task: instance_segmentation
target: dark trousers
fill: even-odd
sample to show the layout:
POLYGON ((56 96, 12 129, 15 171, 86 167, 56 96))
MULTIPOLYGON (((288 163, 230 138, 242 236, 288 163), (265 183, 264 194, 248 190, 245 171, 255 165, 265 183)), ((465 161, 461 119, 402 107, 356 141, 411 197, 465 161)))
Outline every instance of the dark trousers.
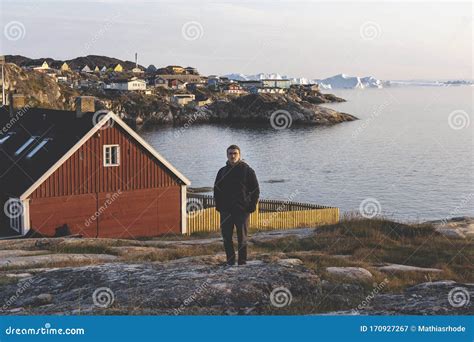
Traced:
POLYGON ((240 211, 233 212, 220 212, 221 224, 221 230, 228 264, 235 264, 235 254, 233 242, 233 232, 234 226, 236 227, 238 242, 238 264, 244 264, 247 260, 247 234, 249 223, 249 213, 240 211))

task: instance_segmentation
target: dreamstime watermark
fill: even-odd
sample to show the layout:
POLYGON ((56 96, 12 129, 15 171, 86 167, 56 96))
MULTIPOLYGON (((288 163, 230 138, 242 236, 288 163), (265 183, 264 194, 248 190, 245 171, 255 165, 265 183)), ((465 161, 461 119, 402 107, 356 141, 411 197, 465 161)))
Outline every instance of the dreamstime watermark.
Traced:
POLYGON ((179 308, 175 309, 174 310, 174 314, 177 315, 181 314, 184 309, 189 306, 197 300, 197 298, 205 292, 209 290, 209 288, 210 284, 206 281, 198 287, 191 295, 186 298, 180 306, 179 308))
POLYGON ((374 298, 386 287, 389 282, 389 281, 386 277, 383 281, 378 284, 374 284, 374 288, 373 289, 357 307, 357 308, 352 310, 353 314, 356 314, 361 310, 367 307, 374 298))
POLYGON ((107 195, 107 197, 103 204, 93 215, 86 219, 85 223, 84 223, 86 227, 89 227, 99 216, 103 214, 103 213, 122 193, 123 192, 119 189, 111 195, 107 195))
POLYGON ((293 299, 292 294, 288 288, 282 286, 274 289, 272 291, 270 295, 270 302, 273 306, 278 308, 282 308, 291 304, 292 300, 293 299))
POLYGON ((373 198, 366 198, 361 202, 359 207, 359 211, 362 216, 366 218, 372 218, 380 214, 381 212, 381 205, 377 199, 373 198))
POLYGON ((18 21, 9 21, 4 27, 4 34, 7 39, 11 41, 17 41, 24 38, 26 34, 26 30, 24 24, 18 21))
POLYGON ((183 24, 181 31, 182 31, 182 35, 184 39, 190 41, 197 40, 203 37, 204 33, 204 31, 203 27, 200 22, 194 21, 190 21, 183 24))
POLYGON ((14 294, 6 300, 3 306, 2 305, 2 310, 5 311, 9 309, 16 301, 26 290, 32 286, 33 282, 32 278, 29 278, 29 279, 22 281, 18 283, 18 288, 14 294))
POLYGON ((96 31, 90 41, 86 42, 84 45, 84 55, 87 55, 87 53, 93 45, 97 43, 111 28, 112 26, 115 22, 117 18, 121 16, 121 15, 120 11, 104 21, 104 23, 98 31, 96 31))
POLYGON ((360 26, 360 35, 362 39, 367 40, 374 40, 378 38, 381 35, 382 31, 380 26, 378 23, 371 21, 367 21, 360 26))
POLYGON ((279 130, 285 129, 291 127, 292 122, 293 120, 291 115, 289 111, 283 110, 276 110, 271 114, 270 119, 270 123, 273 128, 279 130))
POLYGON ((387 101, 376 108, 370 116, 365 121, 364 119, 352 134, 352 138, 355 138, 361 134, 367 127, 371 125, 374 120, 392 103, 391 101, 387 101))
MULTIPOLYGON (((94 113, 92 118, 92 122, 94 126, 96 125, 103 120, 104 117, 108 115, 111 111, 110 111, 106 109, 101 109, 103 110, 99 110, 94 113)), ((103 130, 107 128, 112 127, 114 122, 112 119, 109 119, 106 123, 101 126, 100 129, 103 130)))
POLYGON ((6 134, 18 121, 31 107, 28 103, 25 107, 22 108, 17 111, 16 112, 14 116, 10 117, 10 118, 4 126, 2 127, 1 132, 2 134, 6 134))
POLYGON ((455 130, 460 130, 469 127, 470 123, 470 119, 468 114, 466 111, 462 110, 455 110, 450 113, 448 117, 448 123, 451 128, 455 130))
POLYGON ((95 290, 92 295, 93 302, 95 306, 102 308, 107 308, 111 306, 114 303, 115 299, 114 293, 110 288, 106 287, 100 287, 95 290))
POLYGON ((262 225, 265 227, 269 226, 274 218, 281 212, 288 208, 291 203, 296 195, 300 192, 299 191, 298 189, 293 192, 277 207, 275 211, 273 211, 269 217, 262 221, 262 225))
POLYGON ((186 210, 188 217, 192 217, 200 214, 204 207, 203 201, 197 198, 188 198, 187 201, 186 206, 186 210))
POLYGON ((461 210, 466 207, 469 202, 472 201, 473 197, 474 197, 474 193, 470 193, 461 201, 459 205, 458 205, 450 212, 448 216, 447 216, 443 219, 441 221, 442 224, 447 224, 447 221, 456 216, 460 214, 461 210))
POLYGON ((467 289, 463 287, 456 287, 452 289, 451 289, 449 293, 448 294, 448 300, 449 304, 453 307, 458 308, 465 306, 468 306, 470 302, 470 295, 467 289))
POLYGON ((205 118, 206 114, 205 110, 199 109, 187 118, 186 122, 180 127, 176 129, 173 130, 173 134, 171 135, 169 139, 178 139, 183 135, 185 131, 202 118, 205 118))
POLYGON ((10 326, 5 329, 5 334, 8 335, 85 335, 85 329, 81 328, 53 328, 50 323, 45 323, 43 327, 35 328, 17 328, 10 326))
POLYGON ((24 207, 22 201, 18 198, 10 198, 5 202, 4 207, 4 212, 7 217, 11 219, 17 218, 21 216, 22 215, 24 211, 24 207))

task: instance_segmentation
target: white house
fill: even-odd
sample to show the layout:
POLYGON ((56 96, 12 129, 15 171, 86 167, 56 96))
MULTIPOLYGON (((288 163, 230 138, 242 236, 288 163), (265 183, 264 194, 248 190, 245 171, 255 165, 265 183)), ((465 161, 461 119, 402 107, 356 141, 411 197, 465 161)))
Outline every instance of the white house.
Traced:
POLYGON ((135 78, 131 78, 133 79, 127 80, 128 79, 113 80, 110 84, 105 86, 105 89, 115 90, 126 91, 145 91, 146 89, 146 81, 141 79, 135 78))
POLYGON ((85 65, 81 70, 81 72, 91 73, 94 71, 87 65, 85 65))
POLYGON ((262 84, 262 87, 265 88, 281 88, 286 89, 290 88, 291 84, 291 80, 287 79, 263 79, 261 80, 262 84))
POLYGON ((193 94, 176 94, 171 97, 171 102, 175 103, 180 106, 184 106, 195 100, 195 95, 193 94))

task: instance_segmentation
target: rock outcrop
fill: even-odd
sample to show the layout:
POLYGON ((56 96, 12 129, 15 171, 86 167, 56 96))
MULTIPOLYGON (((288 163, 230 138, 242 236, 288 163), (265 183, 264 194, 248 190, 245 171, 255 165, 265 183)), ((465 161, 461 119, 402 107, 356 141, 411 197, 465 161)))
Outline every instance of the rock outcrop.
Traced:
POLYGON ((284 300, 273 298, 272 291, 279 288, 287 288, 293 306, 305 305, 312 301, 319 301, 322 295, 319 277, 313 272, 293 261, 284 259, 279 262, 251 261, 244 267, 222 268, 223 257, 201 257, 185 258, 165 263, 143 263, 139 264, 111 263, 96 266, 68 267, 44 272, 2 289, 0 301, 5 303, 14 296, 19 287, 29 282, 28 290, 14 301, 14 305, 0 309, 3 313, 10 313, 13 308, 15 313, 44 314, 80 314, 101 313, 134 314, 260 314, 272 312, 272 300, 284 300), (18 308, 24 308, 19 313, 18 308))
POLYGON ((6 91, 24 94, 29 105, 36 107, 73 110, 75 98, 80 95, 91 95, 97 98, 96 105, 97 109, 108 109, 124 117, 135 120, 138 124, 157 125, 177 125, 201 123, 242 123, 246 124, 261 123, 285 128, 291 125, 330 125, 346 121, 357 120, 354 116, 323 107, 317 104, 333 102, 340 102, 345 100, 330 94, 323 94, 318 91, 294 88, 286 94, 255 94, 241 96, 229 95, 204 89, 194 91, 195 95, 202 98, 209 98, 212 103, 201 107, 195 106, 182 107, 170 101, 175 91, 163 89, 156 89, 155 94, 147 95, 137 92, 126 92, 106 91, 97 86, 100 80, 97 75, 88 75, 67 71, 68 78, 77 83, 82 81, 97 85, 86 88, 73 89, 66 84, 56 81, 48 75, 30 70, 25 70, 10 62, 6 67, 6 91))
MULTIPOLYGON (((224 267, 225 256, 222 250, 222 239, 216 234, 202 238, 194 237, 158 238, 146 241, 115 239, 69 238, 36 238, 0 241, 0 314, 9 315, 34 314, 131 314, 201 315, 318 314, 384 314, 388 315, 409 314, 472 314, 474 288, 469 271, 469 253, 458 260, 466 263, 452 266, 436 262, 428 262, 430 255, 418 254, 410 263, 417 266, 395 264, 393 260, 382 263, 378 259, 395 245, 387 246, 388 250, 377 250, 379 256, 371 261, 367 257, 367 249, 351 252, 341 233, 322 227, 257 232, 249 237, 250 252, 248 265, 224 267), (340 244, 345 245, 344 249, 327 250, 324 246, 340 244)), ((445 250, 447 262, 458 255, 460 248, 445 250)), ((447 243, 462 243, 466 251, 471 247, 470 242, 453 238, 447 243)), ((408 237, 408 232, 403 240, 404 246, 420 239, 408 237)), ((444 236, 434 235, 433 239, 447 240, 444 236)), ((418 252, 419 243, 412 247, 418 252)), ((354 246, 362 244, 359 238, 354 246)))

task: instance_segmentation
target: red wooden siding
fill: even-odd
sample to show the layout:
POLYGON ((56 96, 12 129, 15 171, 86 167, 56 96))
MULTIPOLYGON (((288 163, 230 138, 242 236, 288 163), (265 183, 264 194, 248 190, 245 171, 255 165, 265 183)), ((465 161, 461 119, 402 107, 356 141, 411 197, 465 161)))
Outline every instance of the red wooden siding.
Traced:
POLYGON ((30 200, 30 220, 35 231, 46 236, 54 236, 57 228, 66 223, 73 234, 80 234, 86 237, 97 237, 97 224, 93 222, 87 226, 86 220, 97 211, 97 202, 95 194, 87 194, 85 195, 78 195, 67 197, 41 198, 30 200))
POLYGON ((119 190, 125 191, 150 188, 167 187, 179 184, 177 178, 163 166, 154 159, 151 154, 134 141, 118 124, 101 130, 86 142, 47 179, 31 194, 30 198, 38 198, 74 195, 103 192, 113 192, 119 190), (103 145, 116 144, 120 145, 120 165, 112 167, 103 167, 103 145))
POLYGON ((179 234, 181 225, 180 206, 180 186, 174 186, 165 188, 136 190, 125 192, 78 195, 48 198, 38 198, 30 200, 30 218, 33 230, 45 236, 54 236, 57 228, 66 223, 72 234, 79 234, 85 237, 100 237, 133 238, 155 236, 168 233, 179 234))
MULTIPOLYGON (((99 217, 99 237, 134 238, 148 236, 155 236, 167 233, 180 233, 180 187, 176 186, 174 187, 155 189, 147 189, 136 191, 124 192, 115 199, 99 217)), ((103 205, 107 198, 107 194, 101 193, 99 196, 99 204, 103 205)))

